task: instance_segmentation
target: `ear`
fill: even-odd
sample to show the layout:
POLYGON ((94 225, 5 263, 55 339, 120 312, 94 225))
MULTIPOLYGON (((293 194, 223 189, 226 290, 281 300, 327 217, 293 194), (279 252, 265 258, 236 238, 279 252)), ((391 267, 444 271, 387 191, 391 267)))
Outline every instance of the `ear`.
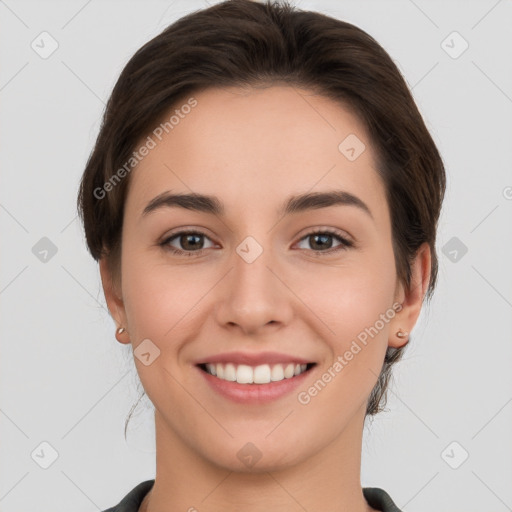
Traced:
POLYGON ((419 248, 411 266, 411 283, 410 288, 406 290, 403 284, 400 284, 396 295, 396 300, 402 304, 402 309, 398 312, 390 323, 391 331, 388 346, 398 348, 404 345, 408 342, 408 335, 399 338, 395 333, 400 329, 410 333, 415 325, 420 313, 425 295, 430 281, 431 265, 431 253, 429 244, 425 242, 419 248))
POLYGON ((130 342, 127 330, 127 326, 126 315, 121 290, 120 284, 116 282, 109 267, 106 257, 102 257, 99 262, 99 266, 103 290, 109 311, 116 325, 116 338, 120 343, 126 344, 130 342), (122 333, 117 332, 118 327, 124 327, 125 331, 122 333))

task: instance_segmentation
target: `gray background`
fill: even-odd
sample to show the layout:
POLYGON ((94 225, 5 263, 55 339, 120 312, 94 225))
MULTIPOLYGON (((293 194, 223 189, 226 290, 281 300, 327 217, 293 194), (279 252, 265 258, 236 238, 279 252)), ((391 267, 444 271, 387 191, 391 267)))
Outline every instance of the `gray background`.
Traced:
MULTIPOLYGON (((154 436, 151 403, 142 401, 132 420, 126 444, 123 434, 124 421, 140 390, 129 347, 119 345, 114 338, 114 324, 106 312, 97 266, 86 250, 75 208, 77 184, 96 136, 106 100, 124 64, 139 47, 179 16, 208 5, 200 1, 26 1, 0 0, 0 51, 1 158, 0 225, 2 234, 0 276, 1 323, 0 482, 0 511, 9 512, 33 510, 74 511, 99 511, 117 503, 137 482, 154 477, 154 436), (45 30, 58 42, 58 49, 45 60, 31 46, 45 30), (45 236, 56 246, 41 262, 47 242, 45 236), (59 455, 50 467, 52 450, 59 455)), ((387 411, 366 425, 363 444, 362 485, 383 487, 404 512, 453 511, 475 512, 512 510, 512 343, 512 42, 512 1, 455 1, 300 1, 294 2, 300 8, 318 10, 356 24, 376 38, 395 60, 405 77, 446 164, 449 185, 439 228, 440 271, 438 287, 432 304, 423 311, 403 361, 396 366, 387 411), (445 51, 447 43, 453 53, 461 49, 462 41, 448 36, 457 30, 470 47, 455 59, 445 51)))

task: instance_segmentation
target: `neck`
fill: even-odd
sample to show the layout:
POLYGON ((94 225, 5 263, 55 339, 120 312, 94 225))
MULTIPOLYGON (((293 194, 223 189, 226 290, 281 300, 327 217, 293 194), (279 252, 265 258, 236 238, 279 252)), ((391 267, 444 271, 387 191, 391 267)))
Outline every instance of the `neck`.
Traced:
POLYGON ((156 410, 155 415, 156 441, 156 477, 153 487, 138 512, 160 512, 168 510, 223 512, 234 512, 242 509, 246 512, 268 512, 280 510, 317 512, 368 512, 373 511, 364 498, 360 481, 361 450, 364 413, 363 408, 360 414, 354 416, 353 420, 336 440, 314 455, 290 467, 277 470, 271 468, 248 472, 237 472, 217 466, 199 455, 190 448, 171 430, 156 410))

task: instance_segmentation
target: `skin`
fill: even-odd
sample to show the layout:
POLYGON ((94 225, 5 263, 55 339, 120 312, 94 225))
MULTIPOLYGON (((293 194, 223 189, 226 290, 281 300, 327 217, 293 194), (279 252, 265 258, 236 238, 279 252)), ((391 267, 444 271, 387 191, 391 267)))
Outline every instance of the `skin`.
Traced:
MULTIPOLYGON (((117 325, 127 330, 116 337, 120 343, 131 343, 134 350, 147 337, 160 349, 160 356, 146 367, 136 356, 136 368, 146 392, 155 407, 156 447, 156 481, 139 510, 154 512, 167 510, 232 511, 372 511, 363 496, 360 478, 362 435, 367 401, 382 366, 387 347, 400 347, 408 341, 395 335, 399 329, 410 332, 417 321, 430 276, 430 251, 427 243, 420 247, 412 266, 412 285, 408 291, 397 279, 392 246, 390 218, 383 184, 377 173, 371 142, 361 121, 342 105, 303 89, 277 85, 256 89, 210 89, 194 95, 199 103, 133 170, 124 215, 120 272, 112 275, 104 258, 99 263, 107 305, 117 325), (373 324, 398 301, 403 307, 308 405, 299 404, 296 391, 267 404, 236 404, 212 391, 192 362, 204 356, 237 350, 255 352, 267 350, 295 354, 317 364, 298 391, 307 390, 347 349, 360 332, 373 324), (276 211, 290 195, 341 189, 352 193, 366 203, 372 216, 351 205, 337 205, 278 217, 276 211), (225 204, 224 216, 169 207, 141 216, 150 200, 166 191, 215 195, 225 204), (202 256, 177 256, 157 243, 188 227, 204 232, 202 256), (334 236, 318 248, 309 232, 331 227, 355 244, 327 255, 325 251, 341 244, 334 236), (337 147, 352 132, 367 146, 355 161, 349 161, 337 147), (235 249, 249 235, 261 245, 263 253, 249 265, 235 249), (249 469, 236 454, 249 441, 263 454, 260 460, 249 469)), ((178 237, 167 245, 192 252, 185 239, 178 237)))

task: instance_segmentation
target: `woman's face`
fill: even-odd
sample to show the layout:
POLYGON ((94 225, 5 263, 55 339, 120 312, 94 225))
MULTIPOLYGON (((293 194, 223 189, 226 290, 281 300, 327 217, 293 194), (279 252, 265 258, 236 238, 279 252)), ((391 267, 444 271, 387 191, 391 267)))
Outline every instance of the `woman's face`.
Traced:
MULTIPOLYGON (((403 345, 394 332, 411 326, 395 304, 404 301, 404 290, 397 284, 388 207, 369 138, 361 122, 335 101, 284 85, 265 89, 212 89, 193 95, 198 104, 181 110, 172 127, 149 134, 155 145, 132 172, 122 231, 121 285, 117 290, 118 299, 106 293, 110 308, 119 324, 125 326, 136 355, 135 362, 142 383, 155 408, 159 434, 171 444, 183 447, 202 459, 231 470, 244 471, 255 462, 260 470, 294 465, 361 430, 369 394, 377 380, 387 347, 403 345), (174 195, 206 195, 209 199, 173 201, 174 195), (292 377, 289 368, 303 370, 307 371, 292 377), (317 194, 330 194, 322 201, 317 194)), ((102 277, 108 271, 102 261, 102 277)))

